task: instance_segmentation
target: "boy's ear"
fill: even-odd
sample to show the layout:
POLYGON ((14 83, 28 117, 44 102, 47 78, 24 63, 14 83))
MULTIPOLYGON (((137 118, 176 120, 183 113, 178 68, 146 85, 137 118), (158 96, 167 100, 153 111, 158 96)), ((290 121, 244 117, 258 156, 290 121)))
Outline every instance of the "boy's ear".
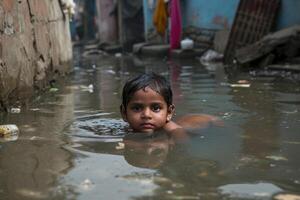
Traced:
POLYGON ((173 116, 175 111, 175 107, 173 103, 172 105, 169 106, 168 111, 167 118, 167 122, 171 121, 172 116, 173 116))
POLYGON ((120 112, 122 117, 125 122, 127 122, 126 111, 125 107, 122 105, 120 105, 120 112))

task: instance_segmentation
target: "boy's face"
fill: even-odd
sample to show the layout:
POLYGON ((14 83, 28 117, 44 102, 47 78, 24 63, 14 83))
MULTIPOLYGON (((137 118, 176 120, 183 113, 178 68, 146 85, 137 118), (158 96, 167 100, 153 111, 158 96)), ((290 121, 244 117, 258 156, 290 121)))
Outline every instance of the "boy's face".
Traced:
POLYGON ((132 98, 127 105, 126 110, 123 107, 121 111, 123 119, 128 122, 130 126, 135 132, 152 133, 157 130, 161 129, 171 118, 173 113, 173 107, 168 108, 167 104, 164 99, 161 95, 150 88, 146 87, 145 89, 141 89, 135 92, 132 98))

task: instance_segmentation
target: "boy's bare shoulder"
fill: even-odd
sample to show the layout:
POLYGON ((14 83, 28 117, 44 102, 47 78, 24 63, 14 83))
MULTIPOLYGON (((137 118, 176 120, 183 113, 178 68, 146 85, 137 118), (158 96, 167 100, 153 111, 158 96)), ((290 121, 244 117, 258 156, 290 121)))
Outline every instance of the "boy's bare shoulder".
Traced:
POLYGON ((182 127, 176 123, 172 121, 169 122, 165 124, 167 125, 164 126, 164 130, 168 132, 171 132, 177 129, 181 129, 182 127))

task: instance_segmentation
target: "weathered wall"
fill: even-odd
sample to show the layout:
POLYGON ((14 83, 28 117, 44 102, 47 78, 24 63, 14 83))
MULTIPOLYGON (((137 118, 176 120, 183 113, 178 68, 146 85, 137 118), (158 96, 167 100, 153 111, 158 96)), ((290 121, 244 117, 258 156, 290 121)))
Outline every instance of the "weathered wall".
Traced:
POLYGON ((276 30, 280 30, 285 28, 290 27, 294 25, 299 25, 300 23, 300 17, 299 13, 300 7, 300 1, 298 0, 281 0, 281 5, 279 9, 278 18, 276 26, 276 30))
POLYGON ((35 87, 43 88, 53 76, 57 74, 61 75, 67 73, 70 69, 70 62, 72 58, 72 47, 70 38, 69 23, 68 16, 63 14, 60 4, 60 0, 1 0, 0 3, 0 110, 4 108, 18 100, 23 100, 31 96, 35 87))
POLYGON ((97 9, 97 13, 98 15, 96 21, 97 19, 98 29, 98 36, 101 42, 114 43, 116 43, 118 40, 117 15, 113 11, 115 6, 114 1, 108 0, 97 0, 96 3, 97 9))
MULTIPOLYGON (((218 0, 212 0, 208 1, 204 0, 190 0, 186 1, 180 1, 181 6, 181 10, 183 21, 183 26, 186 27, 192 26, 201 28, 206 29, 212 29, 219 30, 226 29, 230 28, 233 22, 234 17, 239 1, 240 0, 232 0, 228 1, 218 0)), ((153 28, 152 16, 156 5, 156 1, 152 1, 144 0, 145 30, 149 30, 149 29, 153 28)))
MULTIPOLYGON (((230 30, 233 23, 237 8, 240 0, 209 0, 211 1, 203 0, 180 0, 184 28, 189 27, 193 27, 210 30, 221 30, 225 29, 230 30)), ((281 0, 281 5, 279 9, 278 14, 275 30, 278 30, 292 26, 300 23, 300 17, 299 13, 300 5, 300 0, 281 0)), ((157 0, 143 0, 144 6, 145 29, 147 38, 149 34, 153 28, 153 23, 152 18, 153 14, 156 4, 157 0)))

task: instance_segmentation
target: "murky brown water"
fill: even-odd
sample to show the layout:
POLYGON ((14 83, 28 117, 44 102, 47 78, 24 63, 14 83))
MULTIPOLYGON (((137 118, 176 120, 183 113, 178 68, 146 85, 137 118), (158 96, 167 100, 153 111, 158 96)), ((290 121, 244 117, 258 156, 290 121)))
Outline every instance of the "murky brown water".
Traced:
POLYGON ((164 60, 128 58, 94 57, 76 64, 74 73, 64 86, 58 85, 58 91, 48 93, 35 99, 33 104, 27 108, 23 108, 19 114, 0 114, 0 124, 17 124, 21 131, 18 140, 0 143, 0 199, 179 199, 271 199, 277 192, 300 194, 300 137, 299 133, 300 125, 300 86, 296 82, 266 77, 251 77, 241 74, 229 80, 220 65, 203 66, 196 60, 189 60, 168 62, 164 60), (163 137, 148 140, 134 141, 123 148, 119 144, 125 134, 123 130, 124 124, 119 115, 120 93, 125 80, 131 75, 146 71, 154 71, 167 76, 171 81, 173 89, 177 116, 189 113, 205 113, 215 115, 223 119, 225 126, 199 130, 198 135, 184 144, 170 145, 167 139, 163 137), (230 87, 229 83, 234 83, 242 79, 250 80, 250 87, 230 87))

